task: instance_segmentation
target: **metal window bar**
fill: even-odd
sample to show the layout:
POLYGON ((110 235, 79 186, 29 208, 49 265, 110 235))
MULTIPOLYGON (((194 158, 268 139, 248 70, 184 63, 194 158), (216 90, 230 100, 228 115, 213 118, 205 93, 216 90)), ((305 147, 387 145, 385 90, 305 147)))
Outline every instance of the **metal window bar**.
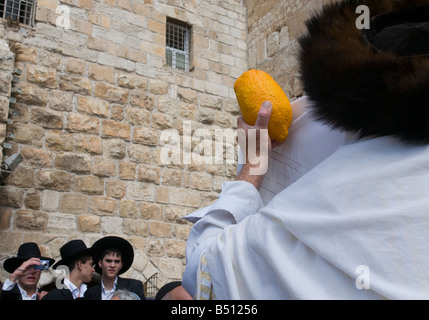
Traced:
POLYGON ((13 21, 17 21, 24 24, 28 25, 33 26, 34 22, 35 8, 34 9, 35 0, 0 0, 0 17, 2 18, 9 19, 13 21))
POLYGON ((166 39, 166 61, 167 65, 172 67, 178 69, 189 71, 190 33, 190 27, 184 23, 174 21, 170 20, 167 20, 166 39))
POLYGON ((158 290, 157 287, 157 273, 156 273, 149 278, 147 280, 144 284, 144 289, 145 297, 148 298, 155 298, 156 295, 158 290))

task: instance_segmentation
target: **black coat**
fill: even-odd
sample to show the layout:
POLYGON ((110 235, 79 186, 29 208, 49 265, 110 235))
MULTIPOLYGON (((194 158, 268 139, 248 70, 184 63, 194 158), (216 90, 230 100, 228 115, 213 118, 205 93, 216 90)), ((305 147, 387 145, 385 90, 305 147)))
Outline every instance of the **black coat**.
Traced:
MULTIPOLYGON (((42 299, 43 300, 83 300, 87 299, 85 297, 81 297, 74 299, 74 298, 70 290, 65 286, 61 289, 56 288, 56 287, 48 292, 42 299)), ((64 280, 62 280, 61 283, 64 284, 64 280)))
MULTIPOLYGON (((118 277, 116 289, 126 289, 138 295, 141 300, 145 300, 143 283, 141 281, 134 279, 122 278, 118 277)), ((102 286, 100 281, 100 283, 88 289, 85 293, 85 298, 89 300, 102 300, 102 286)))
POLYGON ((62 289, 55 288, 46 294, 42 299, 43 300, 74 300, 73 296, 70 290, 66 288, 62 289))
POLYGON ((6 291, 2 291, 0 298, 0 300, 22 300, 22 296, 20 291, 17 285, 13 285, 15 286, 11 289, 13 290, 6 291))

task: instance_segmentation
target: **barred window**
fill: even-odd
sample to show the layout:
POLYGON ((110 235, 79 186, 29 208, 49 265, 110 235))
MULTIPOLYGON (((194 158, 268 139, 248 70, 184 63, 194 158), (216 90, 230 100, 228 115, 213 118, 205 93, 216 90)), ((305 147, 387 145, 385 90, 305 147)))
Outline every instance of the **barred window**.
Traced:
POLYGON ((191 27, 187 24, 183 22, 173 19, 167 17, 166 40, 166 64, 174 68, 189 71, 190 67, 190 41, 191 27))
POLYGON ((0 0, 0 17, 13 21, 17 21, 17 22, 32 26, 34 25, 35 9, 35 0, 0 0))

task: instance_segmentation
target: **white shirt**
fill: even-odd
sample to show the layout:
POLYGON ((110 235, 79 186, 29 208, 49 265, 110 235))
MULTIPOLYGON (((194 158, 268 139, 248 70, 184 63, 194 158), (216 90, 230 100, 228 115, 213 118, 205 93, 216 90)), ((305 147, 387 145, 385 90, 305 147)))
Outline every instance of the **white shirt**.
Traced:
POLYGON ((72 294, 74 299, 81 297, 83 297, 85 292, 87 289, 87 285, 84 283, 81 284, 80 288, 76 287, 69 279, 65 278, 64 279, 64 285, 70 290, 72 294))
POLYGON ((5 291, 9 291, 13 289, 16 284, 21 294, 22 300, 37 300, 37 294, 36 296, 37 289, 36 291, 33 295, 29 296, 28 296, 26 291, 21 288, 18 283, 14 282, 12 282, 8 277, 3 284, 2 290, 5 291))
POLYGON ((211 206, 202 209, 190 216, 195 222, 188 238, 186 251, 187 263, 183 278, 183 287, 195 298, 209 297, 203 291, 208 288, 212 290, 210 296, 219 299, 429 299, 429 146, 407 145, 388 137, 345 144, 324 161, 277 195, 265 207, 254 185, 241 181, 225 182, 218 200, 211 206))
POLYGON ((116 289, 117 285, 118 278, 117 276, 114 282, 113 287, 111 290, 106 290, 104 285, 103 281, 101 281, 102 289, 102 300, 110 300, 112 296, 116 289))

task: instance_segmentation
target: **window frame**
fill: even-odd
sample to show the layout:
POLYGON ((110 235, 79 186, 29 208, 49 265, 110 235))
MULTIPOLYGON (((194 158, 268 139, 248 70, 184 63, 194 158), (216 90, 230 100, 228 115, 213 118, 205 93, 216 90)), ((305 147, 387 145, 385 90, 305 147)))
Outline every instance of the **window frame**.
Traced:
POLYGON ((166 38, 165 63, 166 65, 175 69, 185 71, 187 72, 192 70, 191 63, 191 44, 192 26, 182 21, 173 18, 167 17, 166 24, 166 38), (171 28, 174 28, 180 32, 182 32, 183 38, 183 43, 179 42, 178 46, 183 47, 183 49, 171 46, 168 42, 175 42, 170 37, 169 29, 171 33, 171 28), (181 55, 183 56, 183 59, 179 58, 181 55))
POLYGON ((16 21, 23 25, 29 26, 30 27, 34 27, 35 21, 36 12, 37 0, 0 0, 0 7, 2 7, 0 11, 0 18, 8 20, 9 16, 11 21, 16 21))

